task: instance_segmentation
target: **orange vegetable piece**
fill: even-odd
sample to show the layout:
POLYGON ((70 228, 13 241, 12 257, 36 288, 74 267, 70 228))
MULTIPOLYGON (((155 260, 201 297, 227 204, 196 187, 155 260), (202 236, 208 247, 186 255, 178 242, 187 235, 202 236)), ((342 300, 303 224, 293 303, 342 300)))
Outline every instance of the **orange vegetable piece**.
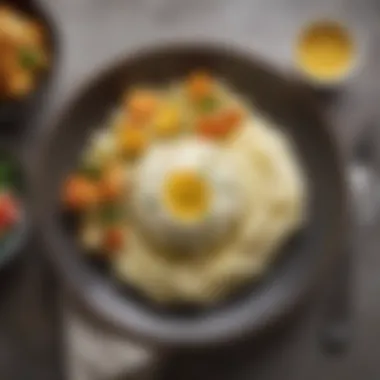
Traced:
POLYGON ((113 252, 119 250, 123 246, 125 238, 125 231, 120 226, 118 227, 114 226, 116 227, 109 227, 105 232, 104 236, 103 245, 104 249, 108 251, 109 252, 113 252))
POLYGON ((215 115, 208 115, 201 118, 198 123, 197 130, 200 135, 204 137, 214 139, 223 138, 229 136, 240 124, 243 118, 243 113, 240 109, 235 108, 229 109, 215 115))
POLYGON ((223 121, 224 124, 226 129, 230 129, 231 130, 237 127, 242 122, 244 115, 244 113, 242 109, 237 107, 234 107, 222 112, 220 116, 223 121))
POLYGON ((138 128, 127 128, 121 132, 120 139, 120 148, 123 155, 127 157, 135 158, 141 154, 146 148, 148 142, 146 133, 142 129, 138 128))
POLYGON ((31 92, 35 85, 35 79, 32 73, 30 72, 15 69, 13 73, 8 76, 8 90, 10 95, 18 97, 23 96, 31 92))
POLYGON ((94 183, 82 176, 78 175, 75 175, 68 178, 64 186, 63 193, 63 201, 68 208, 76 210, 82 210, 88 207, 92 206, 96 204, 98 200, 98 191, 97 187, 94 183))
POLYGON ((191 100, 196 101, 202 100, 202 99, 211 94, 213 90, 214 84, 213 78, 206 72, 195 72, 188 78, 186 86, 188 94, 191 100))
POLYGON ((131 120, 126 113, 121 117, 119 118, 115 124, 116 130, 121 131, 133 128, 139 128, 142 126, 141 124, 131 120))
POLYGON ((127 94, 126 103, 127 111, 131 120, 139 124, 140 125, 148 120, 155 112, 158 106, 158 100, 157 96, 154 92, 146 90, 135 90, 134 92, 127 94))
POLYGON ((106 170, 100 182, 99 186, 101 199, 104 201, 111 201, 116 199, 122 195, 125 187, 125 176, 123 168, 121 165, 114 165, 106 170))
POLYGON ((223 126, 220 121, 218 117, 215 115, 211 115, 213 116, 207 116, 203 117, 198 121, 197 130, 197 131, 201 136, 212 139, 220 137, 223 133, 223 129, 222 131, 223 126))

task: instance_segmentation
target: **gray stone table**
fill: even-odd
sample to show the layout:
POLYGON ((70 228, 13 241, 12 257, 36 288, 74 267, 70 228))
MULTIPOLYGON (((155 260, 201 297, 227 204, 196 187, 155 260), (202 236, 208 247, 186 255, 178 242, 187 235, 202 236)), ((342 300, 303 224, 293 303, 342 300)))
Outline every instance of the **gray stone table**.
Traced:
POLYGON ((333 116, 341 134, 341 142, 345 147, 349 147, 360 128, 370 120, 377 109, 378 97, 380 93, 380 83, 377 79, 380 60, 380 2, 372 0, 194 0, 39 0, 48 6, 56 17, 62 34, 64 53, 64 57, 58 89, 55 95, 52 109, 56 108, 66 98, 79 82, 114 59, 142 46, 149 46, 166 41, 188 40, 193 41, 213 41, 233 44, 250 50, 283 70, 293 71, 293 42, 303 24, 311 19, 322 17, 331 17, 339 19, 349 24, 360 42, 361 63, 357 74, 345 87, 333 110, 333 116))
MULTIPOLYGON (((276 65, 281 70, 292 71, 292 44, 301 25, 310 19, 327 16, 341 19, 349 24, 357 34, 363 47, 363 59, 357 75, 346 87, 330 111, 343 147, 348 153, 360 131, 377 118, 380 95, 380 80, 377 73, 380 68, 380 3, 376 0, 149 0, 39 0, 49 7, 57 20, 62 34, 63 50, 63 60, 56 89, 52 96, 49 109, 43 120, 48 120, 50 113, 54 112, 70 94, 78 82, 83 80, 94 71, 121 55, 141 46, 151 45, 161 41, 192 40, 205 40, 232 43, 251 50, 276 65)), ((380 258, 377 251, 380 244, 380 239, 368 231, 362 235, 362 244, 355 257, 356 277, 354 297, 357 327, 351 352, 340 359, 325 358, 318 348, 316 341, 317 302, 293 328, 286 333, 286 337, 267 350, 257 347, 252 353, 252 359, 230 378, 273 380, 277 379, 302 380, 336 379, 355 380, 360 379, 380 379, 380 323, 380 303, 377 295, 380 288, 380 258)), ((38 342, 40 349, 40 358, 32 345, 22 359, 25 367, 32 364, 41 366, 40 370, 25 370, 28 379, 55 379, 58 373, 46 355, 46 369, 42 369, 44 356, 52 346, 52 340, 34 336, 30 338, 30 342, 38 342)), ((13 369, 2 373, 1 379, 22 380, 18 370, 13 369)), ((27 294, 35 292, 22 285, 15 295, 31 298, 27 294)), ((15 364, 16 355, 9 354, 8 367, 15 364)), ((20 324, 25 330, 23 337, 28 336, 28 326, 24 319, 20 324)), ((12 306, 11 311, 16 312, 20 309, 12 306)), ((1 363, 6 359, 0 359, 0 376, 2 369, 1 363)))

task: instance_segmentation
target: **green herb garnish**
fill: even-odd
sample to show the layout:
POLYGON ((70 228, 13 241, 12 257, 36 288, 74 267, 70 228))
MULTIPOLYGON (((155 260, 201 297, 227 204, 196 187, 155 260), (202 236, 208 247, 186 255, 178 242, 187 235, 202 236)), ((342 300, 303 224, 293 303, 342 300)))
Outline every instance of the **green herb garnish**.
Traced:
POLYGON ((114 224, 119 222, 123 219, 124 215, 124 211, 121 205, 110 203, 108 204, 104 204, 101 208, 99 213, 100 219, 100 221, 106 225, 114 224))
POLYGON ((25 69, 29 70, 33 70, 41 66, 42 58, 42 57, 41 53, 37 50, 30 47, 22 47, 19 52, 19 61, 21 66, 25 69))
POLYGON ((93 180, 98 180, 101 178, 102 172, 101 168, 95 165, 88 164, 84 164, 80 169, 80 173, 81 173, 88 178, 89 178, 93 180))
POLYGON ((2 188, 6 187, 5 188, 10 186, 13 185, 13 169, 10 163, 2 162, 0 164, 0 187, 2 188))
POLYGON ((210 97, 206 97, 199 101, 198 108, 199 106, 199 111, 203 113, 210 113, 214 111, 219 107, 220 103, 218 99, 214 97, 208 96, 210 97))

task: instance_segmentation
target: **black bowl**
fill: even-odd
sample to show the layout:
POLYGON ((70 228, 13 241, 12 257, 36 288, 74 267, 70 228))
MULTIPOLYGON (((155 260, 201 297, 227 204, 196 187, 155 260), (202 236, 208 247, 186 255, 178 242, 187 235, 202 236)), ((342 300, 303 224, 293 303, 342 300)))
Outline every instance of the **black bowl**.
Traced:
POLYGON ((58 32, 55 22, 50 14, 42 5, 39 1, 29 0, 10 0, 5 2, 11 6, 38 20, 45 28, 47 36, 48 48, 51 53, 51 61, 48 70, 42 74, 36 88, 24 98, 13 100, 0 100, 0 132, 19 132, 27 125, 33 112, 45 102, 46 98, 46 94, 55 75, 59 54, 58 32))
POLYGON ((257 332, 294 308, 312 288, 330 258, 334 257, 340 252, 345 239, 347 219, 345 178, 338 148, 331 131, 309 91, 299 84, 282 77, 249 54, 234 50, 229 47, 202 45, 174 45, 137 52, 99 73, 85 85, 80 87, 61 114, 54 118, 59 121, 45 136, 35 168, 34 184, 39 228, 49 255, 62 277, 85 307, 96 316, 127 335, 133 333, 155 342, 186 345, 208 344, 245 336, 249 333, 257 332), (248 288, 233 301, 218 307, 207 308, 196 314, 178 314, 155 307, 129 292, 123 294, 102 272, 96 271, 86 263, 73 235, 68 233, 61 222, 60 188, 66 176, 75 168, 84 144, 90 135, 109 115, 120 100, 121 95, 127 87, 143 83, 166 83, 199 68, 206 69, 225 79, 237 91, 261 108, 262 112, 282 126, 294 142, 308 178, 312 192, 309 224, 293 243, 284 247, 281 257, 267 276, 259 283, 248 288))

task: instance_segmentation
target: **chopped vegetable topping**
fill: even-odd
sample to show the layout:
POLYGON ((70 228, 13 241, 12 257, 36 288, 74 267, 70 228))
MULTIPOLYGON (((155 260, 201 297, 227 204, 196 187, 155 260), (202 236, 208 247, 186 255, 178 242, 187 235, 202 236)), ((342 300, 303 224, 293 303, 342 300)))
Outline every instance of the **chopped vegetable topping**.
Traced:
POLYGON ((237 107, 232 108, 225 110, 227 111, 222 112, 221 117, 224 121, 227 127, 232 129, 236 127, 242 122, 244 114, 243 110, 237 107))
POLYGON ((65 205, 71 209, 76 210, 82 210, 95 205, 98 201, 98 193, 96 185, 94 183, 83 176, 79 175, 74 175, 67 180, 65 184, 63 194, 63 198, 65 205))
POLYGON ((142 125, 135 121, 133 121, 129 118, 127 114, 122 114, 122 116, 118 117, 114 124, 115 130, 118 131, 125 130, 133 128, 138 128, 142 127, 142 125))
POLYGON ((198 104, 198 108, 201 113, 210 113, 216 111, 220 105, 220 104, 219 100, 215 97, 211 96, 207 96, 207 97, 201 99, 198 104))
POLYGON ((179 109, 174 106, 168 106, 159 111, 156 119, 154 122, 154 129, 157 136, 164 137, 171 137, 178 134, 180 130, 181 124, 179 109))
POLYGON ((114 252, 118 250, 123 247, 124 242, 125 238, 125 232, 122 227, 111 227, 106 230, 104 238, 103 245, 106 251, 109 252, 114 252))
POLYGON ((204 137, 213 139, 216 138, 224 138, 230 135, 230 133, 236 129, 239 125, 242 120, 243 115, 241 111, 237 109, 228 109, 230 110, 223 111, 215 115, 205 116, 201 118, 198 123, 197 129, 199 134, 204 137))
POLYGON ((22 47, 19 52, 19 57, 20 65, 25 69, 29 70, 33 70, 40 67, 42 64, 43 58, 40 51, 39 52, 36 48, 26 47, 22 47))
MULTIPOLYGON (((165 92, 143 88, 128 91, 124 99, 124 106, 114 114, 105 128, 95 132, 83 156, 83 161, 79 171, 68 179, 63 190, 63 202, 70 209, 82 212, 79 229, 82 244, 88 249, 99 249, 108 253, 113 253, 122 249, 126 239, 125 235, 129 230, 128 222, 133 221, 129 216, 130 199, 129 194, 135 169, 147 148, 154 144, 170 144, 172 139, 197 134, 210 139, 222 139, 228 137, 240 124, 243 118, 243 111, 223 95, 212 76, 204 72, 196 72, 179 85, 174 84, 165 92), (131 176, 126 175, 130 169, 131 176), (126 164, 126 159, 132 160, 126 164)), ((173 215, 179 215, 185 222, 207 217, 209 211, 207 207, 208 194, 207 179, 210 175, 195 171, 184 177, 179 176, 168 186, 170 197, 166 201, 173 215)), ((146 213, 153 215, 160 211, 160 200, 147 192, 144 199, 143 207, 146 213)), ((23 66, 33 68, 37 63, 37 57, 32 52, 24 51, 22 55, 23 66)), ((6 176, 6 168, 0 167, 0 179, 6 176)), ((210 166, 209 173, 214 170, 210 166)))
POLYGON ((102 200, 109 201, 114 200, 118 198, 122 195, 125 188, 125 174, 122 166, 118 165, 114 165, 105 171, 99 185, 100 187, 100 192, 102 200))
POLYGON ((0 68, 0 76, 1 80, 0 93, 0 98, 19 98, 27 95, 35 89, 39 73, 44 69, 48 67, 49 63, 47 46, 45 37, 46 33, 45 29, 40 22, 33 19, 27 15, 10 6, 0 4, 0 49, 1 53, 0 68))
POLYGON ((145 90, 138 90, 127 94, 126 105, 128 114, 130 119, 138 123, 142 123, 147 121, 153 115, 157 108, 158 104, 158 99, 155 93, 145 90))
POLYGON ((102 173, 102 169, 98 166, 94 164, 85 163, 80 169, 80 173, 84 175, 87 178, 93 180, 99 180, 101 177, 102 173))
POLYGON ((7 187, 12 184, 12 179, 13 181, 12 175, 12 171, 13 171, 11 166, 9 162, 3 161, 4 162, 0 162, 0 187, 7 187))
POLYGON ((102 243, 103 232, 100 226, 92 222, 88 222, 86 223, 85 223, 81 232, 81 241, 85 248, 92 251, 100 248, 102 243))
POLYGON ((18 203, 14 196, 8 191, 5 191, 0 194, 0 234, 4 234, 4 231, 8 230, 17 223, 20 219, 20 212, 18 203))
POLYGON ((145 149, 147 145, 147 135, 143 130, 135 128, 129 128, 122 131, 120 138, 120 145, 121 151, 124 156, 128 158, 135 158, 141 154, 145 149))
POLYGON ((187 91, 190 99, 194 101, 198 101, 206 97, 207 97, 213 93, 214 86, 214 82, 212 77, 208 73, 204 72, 196 72, 190 76, 187 82, 187 91))
POLYGON ((100 222, 104 225, 113 225, 118 223, 123 220, 124 214, 124 210, 123 210, 121 205, 113 203, 106 203, 106 204, 101 205, 99 217, 100 215, 100 222))
POLYGON ((199 122, 198 123, 197 130, 200 135, 204 137, 211 138, 217 138, 223 136, 224 136, 223 124, 221 122, 220 118, 215 115, 211 115, 213 116, 207 116, 200 118, 199 122))

